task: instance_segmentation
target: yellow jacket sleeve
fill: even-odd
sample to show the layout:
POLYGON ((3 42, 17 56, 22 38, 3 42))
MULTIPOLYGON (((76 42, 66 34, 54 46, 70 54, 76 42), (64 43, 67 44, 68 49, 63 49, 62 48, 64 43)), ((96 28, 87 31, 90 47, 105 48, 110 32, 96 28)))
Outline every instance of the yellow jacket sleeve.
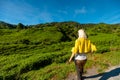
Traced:
POLYGON ((72 53, 79 53, 79 44, 80 44, 78 40, 75 41, 75 45, 72 49, 72 53))
POLYGON ((96 46, 92 44, 91 45, 91 52, 97 51, 96 46))

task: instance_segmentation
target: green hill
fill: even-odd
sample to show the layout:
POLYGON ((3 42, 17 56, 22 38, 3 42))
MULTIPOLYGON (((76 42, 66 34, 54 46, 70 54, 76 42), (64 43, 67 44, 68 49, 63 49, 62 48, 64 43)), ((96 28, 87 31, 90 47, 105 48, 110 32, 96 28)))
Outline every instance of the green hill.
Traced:
POLYGON ((15 25, 10 24, 3 21, 0 21, 0 29, 8 29, 15 28, 15 25))
POLYGON ((94 55, 95 58, 93 60, 92 58, 88 59, 88 63, 86 65, 86 69, 89 68, 94 65, 95 66, 99 67, 99 72, 102 71, 111 65, 115 65, 120 64, 118 61, 120 60, 119 58, 120 54, 120 25, 118 24, 107 24, 103 23, 95 24, 82 24, 75 22, 70 21, 68 22, 57 22, 41 24, 31 25, 25 26, 21 23, 17 24, 19 25, 14 25, 10 24, 10 26, 8 26, 9 24, 4 22, 0 22, 0 80, 17 80, 15 79, 22 80, 60 80, 65 79, 70 72, 75 71, 74 64, 74 63, 70 64, 66 64, 71 54, 71 49, 74 45, 74 42, 77 37, 77 31, 82 28, 87 32, 88 37, 97 47, 97 51, 94 55))

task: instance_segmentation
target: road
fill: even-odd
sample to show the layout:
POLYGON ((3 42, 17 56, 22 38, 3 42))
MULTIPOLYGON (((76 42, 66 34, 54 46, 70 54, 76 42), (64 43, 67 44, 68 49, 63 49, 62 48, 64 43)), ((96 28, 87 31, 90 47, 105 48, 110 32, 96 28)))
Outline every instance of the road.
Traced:
MULTIPOLYGON (((109 67, 104 73, 99 74, 97 73, 97 69, 94 67, 90 69, 87 70, 86 74, 82 75, 84 76, 84 80, 120 80, 120 65, 118 66, 109 67)), ((77 80, 77 78, 76 73, 70 73, 66 79, 64 80, 77 80)))

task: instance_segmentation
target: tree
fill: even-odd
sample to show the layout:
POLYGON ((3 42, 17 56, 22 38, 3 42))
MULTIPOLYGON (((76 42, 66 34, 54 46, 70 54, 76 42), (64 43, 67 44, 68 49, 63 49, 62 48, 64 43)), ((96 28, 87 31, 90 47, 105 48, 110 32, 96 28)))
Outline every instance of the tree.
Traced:
POLYGON ((17 27, 15 28, 20 29, 24 29, 25 27, 22 23, 18 23, 17 27))

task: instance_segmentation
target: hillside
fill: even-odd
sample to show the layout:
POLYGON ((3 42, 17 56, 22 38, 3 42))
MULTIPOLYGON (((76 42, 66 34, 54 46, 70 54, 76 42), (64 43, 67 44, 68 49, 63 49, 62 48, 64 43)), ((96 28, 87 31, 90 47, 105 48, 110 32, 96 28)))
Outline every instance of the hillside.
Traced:
POLYGON ((15 79, 24 80, 34 80, 32 79, 39 80, 60 80, 65 79, 70 72, 74 72, 75 70, 74 64, 66 64, 71 54, 71 49, 74 45, 74 42, 77 37, 77 31, 82 28, 87 32, 88 37, 97 47, 97 52, 93 54, 94 58, 89 59, 87 64, 86 65, 86 69, 91 67, 94 66, 99 67, 98 72, 101 72, 108 67, 112 65, 116 65, 120 64, 119 60, 120 52, 120 25, 118 24, 107 24, 103 23, 95 24, 82 24, 75 22, 70 21, 68 22, 57 22, 41 24, 32 25, 28 25, 26 26, 20 23, 17 25, 12 25, 6 28, 7 23, 4 22, 4 26, 2 21, 1 26, 2 24, 2 28, 0 28, 0 80, 17 80, 15 79), (11 26, 15 26, 16 27, 11 27, 11 26))
POLYGON ((15 28, 15 25, 10 24, 3 21, 0 21, 0 29, 8 29, 15 28))

